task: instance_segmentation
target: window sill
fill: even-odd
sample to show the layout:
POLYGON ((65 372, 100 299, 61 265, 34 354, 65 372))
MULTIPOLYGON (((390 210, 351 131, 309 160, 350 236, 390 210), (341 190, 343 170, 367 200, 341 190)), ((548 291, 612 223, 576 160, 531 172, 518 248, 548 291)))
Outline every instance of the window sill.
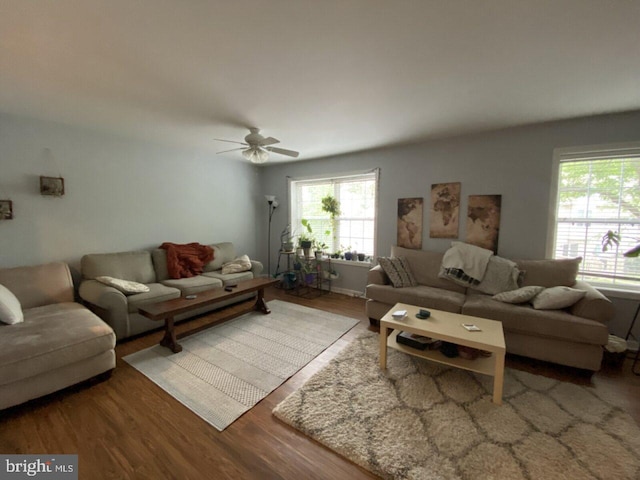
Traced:
POLYGON ((606 296, 610 297, 633 300, 640 300, 640 291, 636 290, 617 288, 606 286, 600 286, 592 284, 592 286, 606 296))
POLYGON ((327 258, 323 258, 322 261, 328 261, 330 260, 332 264, 341 265, 347 265, 357 267, 361 267, 369 269, 374 266, 372 262, 366 261, 358 261, 339 259, 327 258))

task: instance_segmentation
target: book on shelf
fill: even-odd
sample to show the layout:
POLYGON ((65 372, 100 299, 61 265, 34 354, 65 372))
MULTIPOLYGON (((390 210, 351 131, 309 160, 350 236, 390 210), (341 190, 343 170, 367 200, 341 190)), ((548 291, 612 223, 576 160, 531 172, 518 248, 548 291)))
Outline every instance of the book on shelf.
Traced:
POLYGON ((433 338, 416 334, 409 332, 402 331, 397 334, 396 339, 397 343, 398 343, 422 350, 431 349, 436 349, 440 347, 441 341, 433 338))

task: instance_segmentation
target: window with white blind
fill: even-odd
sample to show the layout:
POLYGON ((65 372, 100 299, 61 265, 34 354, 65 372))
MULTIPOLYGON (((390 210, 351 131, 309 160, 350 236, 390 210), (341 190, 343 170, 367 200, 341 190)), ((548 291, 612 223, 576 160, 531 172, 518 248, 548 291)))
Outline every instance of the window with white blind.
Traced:
POLYGON ((583 257, 580 269, 581 278, 594 284, 640 290, 640 258, 625 257, 623 253, 635 247, 640 241, 640 144, 626 145, 609 148, 557 149, 554 153, 558 168, 556 215, 554 225, 553 258, 566 258, 583 257), (619 235, 620 241, 603 251, 603 237, 610 231, 619 235))
POLYGON ((370 172, 331 177, 290 180, 290 201, 291 229, 295 237, 306 230, 302 223, 303 219, 307 220, 311 226, 316 245, 326 244, 325 252, 330 253, 350 250, 370 256, 375 256, 375 234, 376 226, 378 170, 370 172), (322 199, 330 195, 335 198, 339 204, 339 213, 332 222, 330 214, 322 210, 322 199))

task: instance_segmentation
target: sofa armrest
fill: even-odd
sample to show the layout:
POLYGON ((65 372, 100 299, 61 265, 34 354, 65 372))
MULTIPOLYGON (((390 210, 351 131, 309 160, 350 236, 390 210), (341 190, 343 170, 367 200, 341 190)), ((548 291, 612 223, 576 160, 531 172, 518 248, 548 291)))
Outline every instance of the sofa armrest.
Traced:
POLYGON ((367 285, 371 284, 386 285, 391 283, 387 275, 385 274, 380 265, 376 265, 368 271, 367 280, 367 285))
POLYGON ((571 314, 581 317, 605 323, 609 321, 613 318, 615 311, 613 304, 606 296, 587 283, 579 280, 571 287, 588 292, 585 296, 570 308, 571 314))
POLYGON ((114 288, 94 280, 83 280, 78 291, 80 298, 109 312, 110 316, 119 315, 127 315, 127 298, 124 293, 114 288))
POLYGON ((251 260, 251 263, 252 267, 250 271, 254 274, 254 278, 257 278, 262 272, 264 268, 263 264, 260 262, 255 260, 251 260))

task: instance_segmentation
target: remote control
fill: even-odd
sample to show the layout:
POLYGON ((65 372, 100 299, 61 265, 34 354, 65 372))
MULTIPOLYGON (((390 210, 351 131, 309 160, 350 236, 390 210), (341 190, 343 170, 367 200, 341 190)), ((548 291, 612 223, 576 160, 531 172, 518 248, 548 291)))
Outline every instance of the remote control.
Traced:
POLYGON ((188 299, 193 299, 197 298, 197 295, 193 294, 189 295, 187 295, 183 298, 188 299))

